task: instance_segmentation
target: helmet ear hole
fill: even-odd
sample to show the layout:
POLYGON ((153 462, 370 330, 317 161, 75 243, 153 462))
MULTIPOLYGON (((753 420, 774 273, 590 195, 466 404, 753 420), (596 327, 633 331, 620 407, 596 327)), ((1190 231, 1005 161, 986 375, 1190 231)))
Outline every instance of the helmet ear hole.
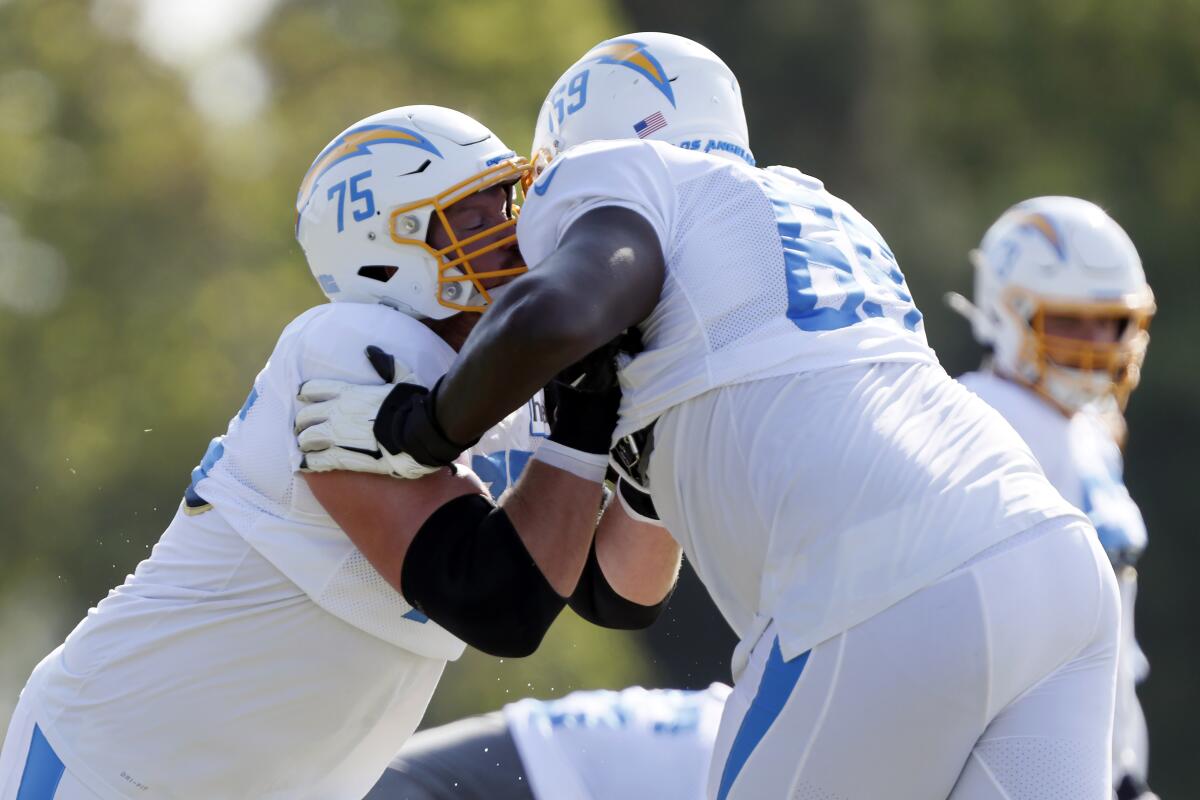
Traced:
POLYGON ((398 267, 394 266, 380 265, 361 266, 357 272, 357 274, 362 277, 382 282, 386 282, 398 271, 398 267))

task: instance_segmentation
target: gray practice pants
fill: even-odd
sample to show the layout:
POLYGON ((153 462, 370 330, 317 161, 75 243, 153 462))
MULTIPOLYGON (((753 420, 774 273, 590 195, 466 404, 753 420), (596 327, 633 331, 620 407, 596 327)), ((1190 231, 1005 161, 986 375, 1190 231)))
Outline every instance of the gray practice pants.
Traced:
POLYGON ((535 800, 514 742, 501 712, 469 718, 417 733, 406 743, 365 800, 535 800))

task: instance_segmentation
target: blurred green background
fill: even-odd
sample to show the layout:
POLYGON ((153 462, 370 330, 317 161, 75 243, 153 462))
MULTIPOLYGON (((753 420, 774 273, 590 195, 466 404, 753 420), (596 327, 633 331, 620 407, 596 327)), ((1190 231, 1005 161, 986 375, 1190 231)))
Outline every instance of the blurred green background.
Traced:
MULTIPOLYGON (((943 291, 970 289, 966 253, 1001 210, 1028 195, 1074 193, 1106 206, 1137 243, 1160 303, 1143 382, 1129 410, 1128 482, 1147 519, 1153 543, 1141 566, 1138 626, 1153 672, 1142 692, 1152 731, 1152 781, 1166 798, 1200 797, 1191 744, 1197 705, 1197 539, 1191 500, 1200 456, 1200 372, 1194 346, 1200 332, 1200 282, 1194 278, 1200 213, 1200 3, 1193 0, 838 0, 746 0, 740 3, 614 0, 355 0, 0 0, 0 443, 0 726, 33 664, 143 557, 166 525, 209 439, 224 429, 285 323, 322 298, 292 237, 295 189, 317 150, 349 123, 386 107, 423 102, 454 106, 481 119, 520 151, 526 149, 540 100, 560 72, 595 41, 632 30, 665 30, 694 37, 720 53, 740 77, 759 164, 786 163, 816 175, 865 213, 889 239, 925 312, 929 337, 952 373, 973 367, 980 356, 964 324, 941 306, 943 291)), ((426 722, 487 710, 523 695, 555 696, 580 687, 638 684, 699 687, 727 676, 732 638, 690 576, 662 620, 643 636, 599 632, 566 613, 536 657, 515 663, 470 654, 448 670, 426 722)))

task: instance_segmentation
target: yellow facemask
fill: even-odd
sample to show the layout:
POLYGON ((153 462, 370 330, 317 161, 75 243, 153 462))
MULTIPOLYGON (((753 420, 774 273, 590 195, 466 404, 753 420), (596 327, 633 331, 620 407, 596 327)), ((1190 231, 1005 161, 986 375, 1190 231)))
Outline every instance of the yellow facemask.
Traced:
POLYGON ((1021 342, 1020 362, 1033 366, 1032 375, 1025 375, 1033 388, 1070 413, 1077 411, 1064 401, 1065 391, 1074 388, 1080 394, 1111 395, 1122 412, 1140 379, 1140 371, 1149 341, 1148 328, 1156 309, 1152 293, 1148 289, 1142 294, 1108 302, 1070 302, 1049 300, 1017 287, 1009 287, 1003 298, 1004 307, 1027 324, 1021 342), (1096 341, 1047 333, 1048 317, 1063 317, 1081 320, 1112 320, 1118 334, 1113 341, 1096 341), (1097 392, 1096 387, 1103 384, 1102 391, 1097 392))
POLYGON ((392 240, 398 244, 421 247, 438 261, 438 304, 459 311, 482 312, 492 300, 482 280, 517 275, 528 270, 524 264, 497 270, 476 271, 470 259, 513 244, 516 240, 515 228, 520 207, 513 203, 510 219, 460 240, 446 216, 447 209, 464 198, 493 187, 523 183, 530 171, 530 164, 523 158, 513 157, 482 171, 434 196, 396 208, 390 212, 389 229, 392 240), (420 217, 412 212, 430 206, 430 221, 436 215, 450 238, 450 244, 441 249, 435 249, 424 240, 411 236, 421 230, 420 217), (468 281, 478 292, 483 301, 483 305, 469 305, 454 301, 462 294, 461 285, 468 281), (505 231, 509 233, 467 254, 467 250, 472 244, 505 231))

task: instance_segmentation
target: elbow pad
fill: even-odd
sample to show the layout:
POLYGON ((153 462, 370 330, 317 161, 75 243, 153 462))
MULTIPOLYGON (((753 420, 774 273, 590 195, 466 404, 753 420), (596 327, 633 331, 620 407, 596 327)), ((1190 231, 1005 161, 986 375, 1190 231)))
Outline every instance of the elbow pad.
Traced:
POLYGON ((401 592, 409 603, 466 643, 490 655, 505 657, 524 657, 534 652, 566 602, 551 586, 530 555, 504 510, 479 495, 466 495, 451 500, 434 512, 419 530, 408 548, 401 571, 401 592))
POLYGON ((657 618, 670 599, 674 590, 674 585, 659 603, 649 606, 638 604, 623 597, 611 587, 604 575, 596 553, 594 539, 586 564, 575 591, 567 601, 571 608, 582 618, 601 627, 626 630, 642 629, 650 626, 657 618))

